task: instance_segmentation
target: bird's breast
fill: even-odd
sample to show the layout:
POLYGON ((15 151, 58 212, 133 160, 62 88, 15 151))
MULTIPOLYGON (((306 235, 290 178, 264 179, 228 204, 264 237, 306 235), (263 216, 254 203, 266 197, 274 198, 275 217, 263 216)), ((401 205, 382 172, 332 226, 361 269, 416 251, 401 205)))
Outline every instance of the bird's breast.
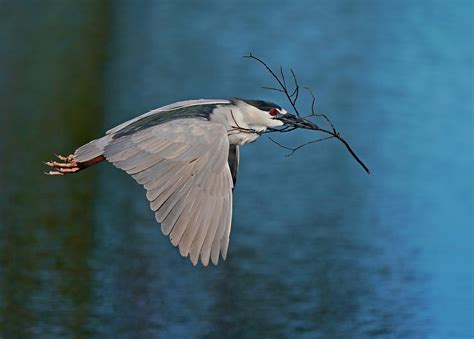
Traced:
POLYGON ((259 134, 248 131, 236 130, 231 130, 228 130, 228 135, 229 143, 233 145, 241 145, 249 143, 251 143, 257 140, 260 136, 259 134))

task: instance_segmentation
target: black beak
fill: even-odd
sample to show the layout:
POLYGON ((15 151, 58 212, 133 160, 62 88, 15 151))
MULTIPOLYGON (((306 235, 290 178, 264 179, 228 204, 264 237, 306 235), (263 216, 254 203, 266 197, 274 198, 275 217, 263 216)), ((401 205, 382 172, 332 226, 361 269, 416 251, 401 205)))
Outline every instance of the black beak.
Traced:
POLYGON ((284 123, 285 125, 296 128, 302 128, 306 129, 319 130, 319 127, 315 124, 307 120, 291 114, 287 113, 288 114, 281 114, 276 118, 278 119, 284 123))

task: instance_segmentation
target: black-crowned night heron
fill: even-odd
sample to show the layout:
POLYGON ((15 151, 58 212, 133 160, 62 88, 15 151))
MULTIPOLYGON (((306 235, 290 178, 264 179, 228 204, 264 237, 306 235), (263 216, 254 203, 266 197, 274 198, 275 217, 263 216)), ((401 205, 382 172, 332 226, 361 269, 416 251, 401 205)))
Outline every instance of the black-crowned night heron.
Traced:
POLYGON ((220 253, 224 260, 228 251, 232 214, 232 191, 235 184, 239 163, 239 146, 256 141, 262 132, 278 126, 304 127, 307 121, 289 113, 278 105, 267 101, 235 99, 229 100, 206 100, 202 99, 179 102, 153 110, 107 131, 105 135, 78 148, 73 154, 66 157, 58 156, 61 161, 46 162, 54 169, 48 175, 62 175, 76 172, 105 160, 128 173, 147 190, 146 196, 163 233, 169 236, 173 245, 178 246, 182 256, 189 256, 195 266, 199 258, 206 267, 210 260, 217 265, 220 253))

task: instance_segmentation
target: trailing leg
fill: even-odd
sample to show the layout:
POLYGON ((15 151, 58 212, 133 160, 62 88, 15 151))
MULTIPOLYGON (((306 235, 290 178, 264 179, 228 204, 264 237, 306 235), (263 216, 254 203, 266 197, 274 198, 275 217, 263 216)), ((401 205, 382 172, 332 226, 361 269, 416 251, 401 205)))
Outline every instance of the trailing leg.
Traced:
POLYGON ((75 173, 81 170, 94 165, 106 159, 101 155, 84 162, 80 162, 76 161, 75 156, 71 154, 66 157, 60 155, 56 155, 59 161, 49 161, 44 163, 52 168, 49 172, 45 172, 45 174, 50 175, 63 175, 68 174, 75 173))

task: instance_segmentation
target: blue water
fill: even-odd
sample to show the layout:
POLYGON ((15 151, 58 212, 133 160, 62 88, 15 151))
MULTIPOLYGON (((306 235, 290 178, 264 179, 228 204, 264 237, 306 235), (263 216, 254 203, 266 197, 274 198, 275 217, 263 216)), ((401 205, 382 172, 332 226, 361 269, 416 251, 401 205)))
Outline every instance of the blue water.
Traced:
MULTIPOLYGON (((284 2, 214 1, 201 2, 117 1, 100 6, 91 2, 63 6, 4 5, 2 32, 10 32, 0 62, 7 75, 0 77, 1 129, 2 135, 0 181, 5 192, 0 199, 0 337, 85 337, 348 338, 470 338, 474 335, 473 286, 473 35, 473 2, 459 1, 317 1, 284 2), (240 57, 252 51, 277 69, 281 65, 294 68, 300 83, 315 90, 318 111, 326 112, 373 172, 369 177, 335 140, 309 145, 286 158, 287 151, 271 143, 266 136, 254 144, 243 147, 238 181, 234 196, 234 216, 228 260, 215 267, 192 267, 161 233, 148 207, 143 189, 125 174, 106 164, 67 178, 43 178, 39 162, 54 152, 66 153, 124 120, 155 107, 183 99, 236 97, 269 99, 289 108, 282 95, 259 88, 274 84, 262 66, 240 57), (34 160, 34 170, 23 165, 34 160)), ((295 132, 273 137, 292 147, 315 137, 311 132, 295 132)), ((310 97, 300 97, 301 110, 309 110, 310 97)))

